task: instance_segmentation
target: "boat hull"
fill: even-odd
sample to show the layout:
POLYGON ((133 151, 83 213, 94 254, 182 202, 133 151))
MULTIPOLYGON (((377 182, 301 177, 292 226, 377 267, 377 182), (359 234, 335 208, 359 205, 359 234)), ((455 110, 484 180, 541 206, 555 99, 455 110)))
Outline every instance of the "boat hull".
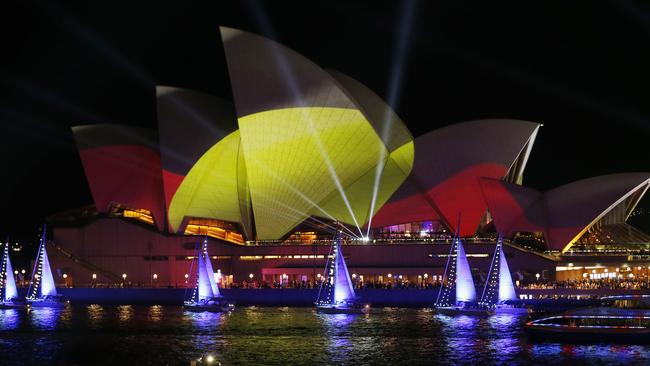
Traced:
POLYGON ((318 313, 333 314, 367 314, 371 311, 369 307, 345 307, 323 306, 317 306, 316 309, 318 313))
POLYGON ((492 310, 481 308, 474 308, 452 307, 435 307, 436 312, 444 315, 448 315, 452 316, 457 315, 465 315, 482 316, 486 316, 494 314, 494 311, 492 310))
POLYGON ((496 314, 506 314, 521 315, 525 315, 530 313, 530 309, 525 307, 500 306, 497 306, 494 310, 495 315, 496 314))
POLYGON ((59 300, 45 299, 47 300, 27 300, 27 306, 31 307, 32 308, 61 308, 65 307, 66 303, 65 301, 59 300))
POLYGON ((15 309, 24 308, 26 305, 26 303, 22 302, 3 302, 5 303, 0 303, 0 309, 15 309))
POLYGON ((550 341, 555 341, 571 343, 588 343, 601 342, 623 344, 650 344, 650 328, 639 329, 635 328, 587 328, 575 327, 571 329, 552 327, 554 326, 532 325, 527 324, 524 329, 529 338, 533 340, 550 341))

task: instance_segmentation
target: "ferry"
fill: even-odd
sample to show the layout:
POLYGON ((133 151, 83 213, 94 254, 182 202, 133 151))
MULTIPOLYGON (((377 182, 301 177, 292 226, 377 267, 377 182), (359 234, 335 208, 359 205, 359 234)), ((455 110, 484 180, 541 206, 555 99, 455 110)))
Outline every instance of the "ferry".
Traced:
POLYGON ((603 298, 602 306, 571 311, 558 315, 535 320, 526 323, 525 328, 526 333, 533 339, 544 339, 573 342, 572 343, 585 341, 594 342, 646 344, 650 343, 650 295, 626 295, 624 296, 612 296, 603 298))

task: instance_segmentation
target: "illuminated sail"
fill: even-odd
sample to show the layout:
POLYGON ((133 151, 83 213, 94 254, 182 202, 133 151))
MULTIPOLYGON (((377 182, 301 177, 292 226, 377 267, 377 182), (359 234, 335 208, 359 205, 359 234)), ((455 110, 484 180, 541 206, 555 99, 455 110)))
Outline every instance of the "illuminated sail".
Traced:
POLYGON ((456 302, 471 302, 476 301, 476 292, 469 264, 461 241, 457 237, 457 241, 456 271, 456 302))
POLYGON ((46 228, 44 227, 34 268, 32 275, 32 283, 28 291, 28 299, 32 299, 43 298, 47 296, 56 296, 57 293, 46 249, 46 228))
POLYGON ((351 302, 355 300, 355 294, 353 286, 341 248, 341 244, 340 233, 338 233, 332 246, 328 262, 326 268, 318 295, 317 304, 330 306, 343 304, 347 302, 351 302))
POLYGON ((207 240, 205 238, 203 248, 203 253, 205 264, 206 271, 207 275, 210 285, 213 297, 221 297, 220 293, 216 279, 214 275, 213 267, 207 249, 207 240))
POLYGON ((334 297, 335 303, 340 303, 348 301, 353 301, 355 297, 355 294, 348 270, 341 249, 340 240, 336 240, 336 249, 334 254, 335 258, 334 297))
POLYGON ((499 292, 498 298, 500 303, 511 300, 516 300, 517 298, 511 275, 504 252, 502 249, 502 240, 501 237, 497 245, 501 246, 500 254, 499 273, 499 292))
POLYGON ((3 299, 5 302, 17 297, 17 290, 13 270, 9 256, 9 243, 6 243, 4 250, 2 268, 4 281, 3 286, 3 299))
POLYGON ((210 277, 207 270, 206 261, 206 256, 204 251, 200 251, 198 259, 198 297, 198 301, 210 299, 214 297, 210 281, 210 277))

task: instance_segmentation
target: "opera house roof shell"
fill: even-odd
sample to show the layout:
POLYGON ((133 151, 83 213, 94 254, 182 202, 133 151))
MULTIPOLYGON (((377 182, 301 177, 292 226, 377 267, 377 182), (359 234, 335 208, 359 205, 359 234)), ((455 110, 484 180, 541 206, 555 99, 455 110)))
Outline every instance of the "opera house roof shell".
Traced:
POLYGON ((160 231, 183 233, 197 220, 214 220, 234 227, 244 240, 281 239, 310 217, 346 222, 359 237, 368 229, 413 222, 439 221, 452 231, 460 229, 461 236, 473 235, 490 214, 499 232, 542 231, 552 248, 562 248, 623 200, 632 208, 647 188, 647 175, 624 175, 595 178, 571 184, 543 194, 521 186, 523 173, 541 124, 516 120, 494 119, 465 122, 437 129, 414 139, 401 119, 379 96, 357 81, 341 73, 325 69, 277 42, 243 31, 222 27, 221 31, 234 103, 197 91, 168 86, 156 87, 158 132, 134 127, 114 125, 86 125, 72 128, 97 211, 108 212, 116 207, 147 211, 160 231))

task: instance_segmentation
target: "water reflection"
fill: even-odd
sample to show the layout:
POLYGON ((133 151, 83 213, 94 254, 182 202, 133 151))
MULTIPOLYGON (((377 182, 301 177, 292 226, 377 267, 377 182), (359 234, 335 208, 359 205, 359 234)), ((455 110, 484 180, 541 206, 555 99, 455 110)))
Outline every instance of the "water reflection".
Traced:
POLYGON ((160 322, 163 318, 164 308, 160 305, 154 305, 149 307, 149 312, 148 317, 151 321, 156 322, 160 322))
POLYGON ((60 319, 63 309, 57 308, 38 307, 32 308, 28 311, 32 326, 37 329, 44 330, 51 330, 56 329, 60 319))
POLYGON ((121 324, 125 324, 129 322, 133 315, 133 307, 130 305, 121 305, 117 307, 118 314, 118 318, 121 324))
POLYGON ((18 329, 21 324, 21 317, 20 311, 24 310, 12 309, 2 309, 0 312, 0 330, 13 330, 18 329))
POLYGON ((488 318, 487 321, 489 327, 487 335, 488 342, 487 346, 489 350, 494 356, 496 363, 503 364, 509 363, 522 351, 520 341, 521 335, 517 333, 525 317, 508 314, 499 314, 488 318))
POLYGON ((104 317, 104 309, 101 305, 93 304, 86 307, 88 315, 88 318, 87 318, 90 328, 97 328, 101 326, 101 323, 104 317))

